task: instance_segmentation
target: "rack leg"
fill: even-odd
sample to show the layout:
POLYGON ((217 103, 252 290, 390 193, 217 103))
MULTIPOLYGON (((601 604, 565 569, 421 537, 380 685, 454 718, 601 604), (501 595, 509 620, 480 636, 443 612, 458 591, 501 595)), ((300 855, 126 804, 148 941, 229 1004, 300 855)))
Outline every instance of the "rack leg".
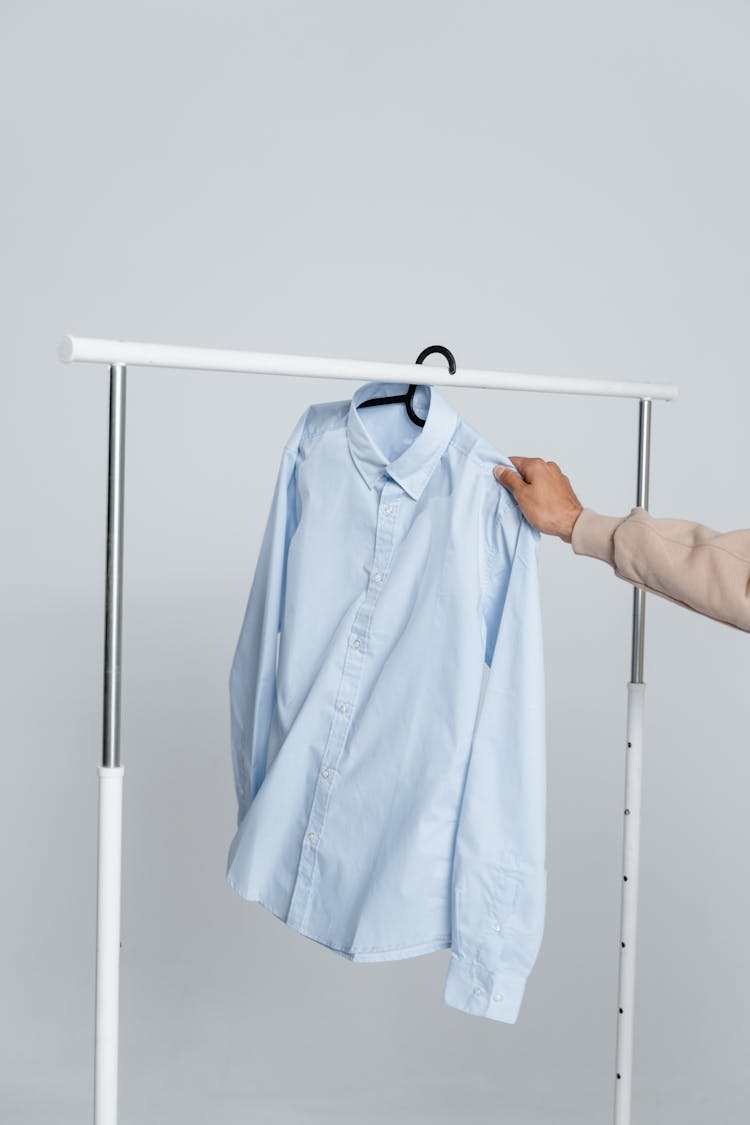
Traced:
POLYGON ((98 873, 96 993, 95 1125, 117 1125, 119 991, 120 898, 121 876, 121 825, 123 768, 99 766, 99 850, 98 873))
POLYGON ((628 687, 627 741, 624 818, 623 871, 621 894, 621 915, 615 1093, 615 1125, 630 1125, 636 953, 642 764, 643 720, 645 684, 629 682, 628 687))
POLYGON ((121 656, 125 393, 126 366, 112 365, 110 371, 108 492, 105 611, 103 751, 99 774, 99 804, 95 1026, 94 1093, 94 1125, 117 1125, 119 988, 123 768, 119 756, 121 656))
MULTIPOLYGON (((621 896, 621 907, 615 1076, 614 1125, 631 1125, 631 1107, 637 920, 640 843, 640 821, 645 690, 643 674, 645 609, 645 590, 636 587, 633 592, 633 620, 631 666, 631 678, 628 684, 626 739, 626 757, 621 896)), ((637 492, 637 505, 647 509, 650 468, 651 399, 641 399, 639 405, 639 434, 637 492)))

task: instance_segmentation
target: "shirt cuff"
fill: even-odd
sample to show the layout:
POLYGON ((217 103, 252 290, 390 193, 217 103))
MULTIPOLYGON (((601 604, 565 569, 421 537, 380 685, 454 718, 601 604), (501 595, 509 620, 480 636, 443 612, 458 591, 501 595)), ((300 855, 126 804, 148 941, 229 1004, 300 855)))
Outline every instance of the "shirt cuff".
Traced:
POLYGON ((600 514, 589 508, 584 507, 579 514, 573 526, 571 537, 571 545, 575 553, 599 559, 613 566, 615 562, 614 551, 614 532, 626 517, 613 517, 600 514))
POLYGON ((501 971, 492 972, 479 962, 452 951, 445 983, 443 998, 444 1002, 467 1013, 511 1024, 516 1022, 525 990, 526 978, 501 971))

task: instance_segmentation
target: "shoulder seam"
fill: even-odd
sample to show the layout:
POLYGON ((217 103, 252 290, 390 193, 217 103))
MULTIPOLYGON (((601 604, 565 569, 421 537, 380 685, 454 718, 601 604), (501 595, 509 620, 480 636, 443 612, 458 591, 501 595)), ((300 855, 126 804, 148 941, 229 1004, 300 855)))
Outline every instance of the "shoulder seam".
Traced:
MULTIPOLYGON (((311 406, 324 405, 333 405, 333 403, 325 403, 321 404, 312 404, 305 409, 304 414, 305 421, 300 436, 299 443, 300 447, 304 441, 310 440, 332 429, 339 428, 346 421, 346 410, 341 414, 332 411, 325 420, 313 428, 308 428, 307 422, 311 406)), ((298 449, 287 444, 284 448, 292 453, 296 453, 298 449)), ((337 404, 348 407, 348 400, 337 400, 337 404)))

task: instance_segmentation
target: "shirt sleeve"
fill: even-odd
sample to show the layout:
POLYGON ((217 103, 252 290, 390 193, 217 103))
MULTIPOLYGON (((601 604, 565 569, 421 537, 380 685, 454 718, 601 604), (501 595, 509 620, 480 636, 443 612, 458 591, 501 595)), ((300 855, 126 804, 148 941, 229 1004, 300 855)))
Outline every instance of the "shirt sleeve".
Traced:
POLYGON ((618 577, 684 607, 750 633, 750 528, 719 532, 699 523, 683 519, 657 518, 641 507, 634 507, 626 517, 611 517, 584 507, 573 525, 571 544, 575 554, 597 558, 609 564, 618 577))
POLYGON ((298 452, 307 410, 299 418, 283 451, 268 516, 229 676, 230 714, 230 733, 234 780, 238 806, 237 824, 242 821, 265 776, 269 733, 276 700, 277 674, 277 643, 283 617, 288 549, 298 521, 296 494, 296 471, 298 452))
POLYGON ((538 563, 540 532, 524 519, 515 500, 503 491, 494 521, 483 606, 486 623, 486 659, 489 669, 481 710, 474 732, 457 827, 452 874, 452 948, 444 991, 444 1002, 469 1013, 512 1024, 517 1020, 527 979, 535 963, 542 941, 546 903, 546 729, 544 669, 538 563))

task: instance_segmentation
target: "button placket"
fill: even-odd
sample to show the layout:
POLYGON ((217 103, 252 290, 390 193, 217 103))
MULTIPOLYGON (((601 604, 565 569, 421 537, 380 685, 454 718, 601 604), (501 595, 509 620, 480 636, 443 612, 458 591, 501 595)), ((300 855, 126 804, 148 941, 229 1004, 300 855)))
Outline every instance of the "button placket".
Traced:
POLYGON ((375 548, 371 565, 370 578, 371 582, 370 593, 375 586, 374 597, 378 594, 387 576, 387 567, 392 554, 395 536, 395 531, 398 512, 398 503, 396 499, 399 486, 390 481, 386 481, 383 486, 379 500, 376 533, 375 548))
POLYGON ((383 586, 393 549, 398 503, 395 498, 399 488, 394 482, 385 481, 379 498, 375 534, 375 547, 365 595, 353 620, 348 643, 344 652, 343 665, 329 733, 312 799, 306 838, 301 855, 287 919, 288 923, 301 929, 304 925, 312 902, 312 890, 318 846, 322 838, 328 804, 333 790, 337 766, 345 747, 366 656, 370 624, 380 590, 383 586))

